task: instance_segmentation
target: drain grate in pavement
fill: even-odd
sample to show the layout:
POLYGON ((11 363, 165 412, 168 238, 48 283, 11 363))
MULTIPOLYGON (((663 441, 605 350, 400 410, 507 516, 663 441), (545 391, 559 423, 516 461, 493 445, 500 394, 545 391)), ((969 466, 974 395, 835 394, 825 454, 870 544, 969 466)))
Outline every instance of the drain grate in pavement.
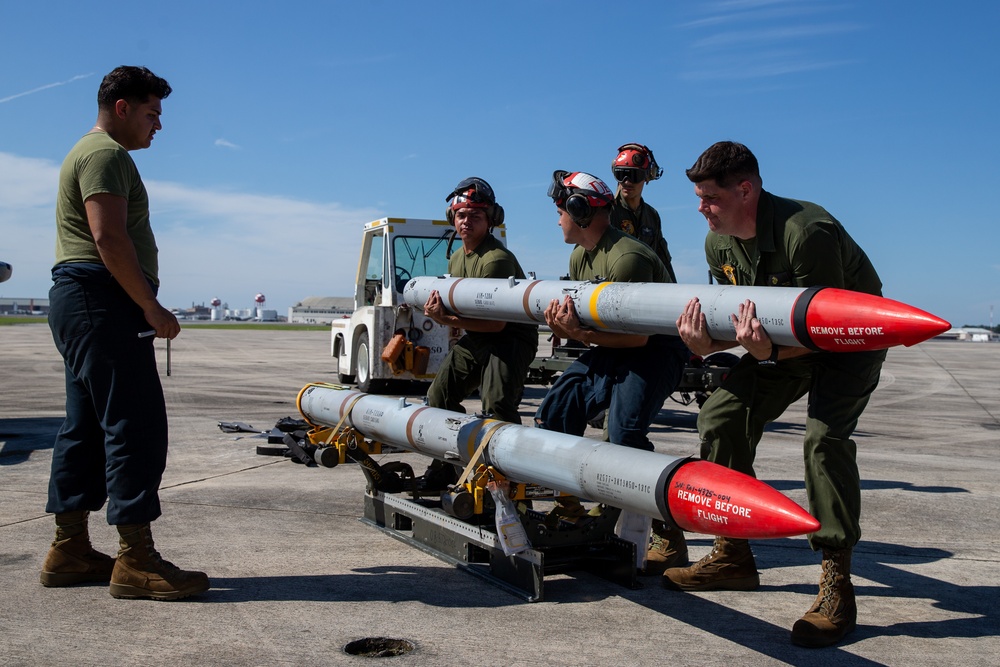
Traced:
POLYGON ((343 648, 347 654, 363 657, 392 657, 406 654, 414 650, 415 645, 407 640, 382 637, 366 638, 350 642, 343 648))

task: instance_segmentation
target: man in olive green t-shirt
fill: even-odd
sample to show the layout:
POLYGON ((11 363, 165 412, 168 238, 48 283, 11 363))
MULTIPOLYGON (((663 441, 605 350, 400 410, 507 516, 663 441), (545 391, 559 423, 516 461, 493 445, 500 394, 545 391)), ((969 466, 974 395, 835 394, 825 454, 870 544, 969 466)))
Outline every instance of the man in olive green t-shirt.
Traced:
MULTIPOLYGON (((611 443, 652 451, 654 447, 647 437, 650 424, 678 383, 689 353, 677 336, 629 334, 600 331, 583 326, 571 298, 567 296, 563 301, 553 301, 545 311, 546 322, 558 338, 578 341, 589 347, 555 381, 536 412, 536 423, 540 428, 578 435, 584 434, 588 420, 607 409, 607 434, 611 443)), ((609 212, 613 196, 604 182, 587 173, 556 171, 549 194, 557 208, 564 241, 575 245, 570 257, 569 269, 571 280, 599 280, 615 282, 673 282, 663 265, 650 246, 611 226, 609 212)))
MULTIPOLYGON (((651 451, 655 448, 647 436, 651 425, 666 399, 679 383, 689 352, 677 336, 616 333, 587 328, 581 323, 571 296, 559 301, 554 299, 545 310, 545 318, 555 337, 582 342, 588 348, 554 381, 535 414, 536 427, 581 436, 589 421, 606 409, 606 438, 614 444, 651 451)), ((674 282, 651 247, 611 226, 609 211, 614 196, 604 182, 587 173, 555 171, 548 194, 555 204, 564 241, 575 246, 569 259, 570 279, 618 282, 674 282)), ((651 522, 648 517, 624 516, 619 524, 637 545, 639 555, 637 565, 645 567, 651 522)), ((549 515, 550 522, 580 520, 585 510, 578 498, 563 495, 549 515)))
MULTIPOLYGON (((447 354, 428 391, 428 404, 432 407, 464 412, 462 401, 478 388, 483 412, 504 421, 520 424, 519 408, 529 367, 537 351, 538 331, 535 325, 465 318, 448 312, 438 292, 433 290, 425 305, 424 314, 441 324, 465 331, 447 354)), ((462 244, 450 256, 448 271, 454 277, 479 278, 525 278, 525 274, 514 255, 490 232, 503 221, 503 209, 497 202, 491 186, 481 178, 471 177, 461 181, 448 196, 446 214, 462 244)), ((454 481, 452 466, 434 462, 422 479, 424 490, 432 491, 454 481)))
POLYGON ((167 451, 167 416, 152 342, 154 337, 173 339, 181 331, 176 317, 158 302, 157 248, 151 227, 147 192, 129 152, 149 147, 161 126, 162 102, 172 91, 168 83, 145 68, 124 66, 104 76, 98 94, 97 124, 70 150, 61 167, 56 205, 56 262, 52 270, 49 323, 55 344, 64 360, 66 383, 66 417, 54 443, 46 511, 55 514, 56 536, 43 565, 40 580, 47 588, 87 582, 110 582, 109 592, 116 598, 180 599, 209 589, 205 573, 181 570, 159 556, 153 545, 150 523, 160 516, 158 489, 165 467, 167 451), (89 539, 88 516, 107 502, 107 521, 118 528, 120 546, 116 559, 93 549, 89 539))

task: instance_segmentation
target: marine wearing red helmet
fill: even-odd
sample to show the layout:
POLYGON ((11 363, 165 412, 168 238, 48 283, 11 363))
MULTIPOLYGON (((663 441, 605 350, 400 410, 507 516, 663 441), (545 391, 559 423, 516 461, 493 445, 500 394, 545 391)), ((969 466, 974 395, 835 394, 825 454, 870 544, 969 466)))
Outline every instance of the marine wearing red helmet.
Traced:
POLYGON ((582 172, 570 172, 558 170, 553 173, 553 180, 549 188, 548 195, 558 207, 566 211, 575 223, 585 229, 590 223, 596 208, 608 206, 614 201, 614 196, 611 190, 603 181, 592 175, 582 172))
MULTIPOLYGON (((502 421, 520 423, 519 407, 529 366, 535 357, 538 344, 537 325, 467 318, 448 310, 439 292, 434 289, 424 305, 424 316, 437 323, 462 332, 460 338, 451 345, 427 391, 427 406, 459 412, 465 412, 462 402, 478 389, 482 412, 502 421)), ((504 209, 498 204, 492 187, 482 178, 470 177, 461 181, 446 197, 446 215, 454 230, 455 237, 461 239, 461 246, 449 254, 448 273, 457 278, 525 278, 525 273, 514 255, 491 230, 504 221, 504 209)), ((450 463, 434 459, 417 484, 423 494, 438 493, 458 479, 458 470, 450 463)))
POLYGON ((446 198, 448 205, 446 209, 446 216, 449 223, 454 224, 455 211, 463 208, 482 209, 487 209, 487 218, 491 228, 504 223, 504 212, 502 206, 497 204, 493 188, 484 180, 477 177, 470 177, 462 180, 446 198))
POLYGON ((633 183, 644 183, 658 179, 662 176, 663 170, 657 164, 651 150, 642 144, 629 143, 619 147, 618 154, 612 163, 612 172, 619 184, 627 180, 633 183))
MULTIPOLYGON (((649 425, 680 379, 683 368, 690 355, 678 337, 611 332, 582 325, 573 297, 568 294, 561 300, 551 300, 544 312, 544 318, 555 339, 580 341, 586 349, 558 376, 535 413, 535 423, 539 428, 578 435, 600 414, 606 414, 606 439, 619 445, 653 451, 648 436, 649 425)), ((612 226, 610 216, 615 196, 605 182, 587 172, 554 171, 548 195, 556 204, 559 226, 564 242, 574 246, 569 259, 569 279, 577 281, 663 283, 672 282, 663 264, 649 246, 612 226)), ((549 517, 555 520, 579 518, 587 513, 579 499, 571 496, 561 496, 549 517)), ((648 537, 643 533, 637 540, 642 554, 647 553, 648 537)))
POLYGON ((611 165, 613 174, 618 185, 611 211, 611 224, 616 228, 638 239, 653 249, 670 274, 672 281, 676 283, 676 276, 673 271, 669 249, 662 231, 662 223, 658 212, 642 199, 645 184, 661 177, 664 171, 658 165, 651 149, 644 145, 636 143, 628 143, 618 147, 618 152, 611 165))

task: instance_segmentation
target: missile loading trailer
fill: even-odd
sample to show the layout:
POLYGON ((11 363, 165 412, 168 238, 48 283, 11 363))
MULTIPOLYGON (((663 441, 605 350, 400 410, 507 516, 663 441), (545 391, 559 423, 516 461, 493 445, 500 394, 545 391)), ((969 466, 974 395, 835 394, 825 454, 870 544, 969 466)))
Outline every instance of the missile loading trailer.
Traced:
POLYGON ((637 587, 637 570, 645 560, 649 522, 655 518, 689 531, 740 538, 777 538, 817 531, 819 524, 800 506, 763 482, 709 462, 623 447, 606 442, 438 409, 401 398, 368 395, 340 385, 314 384, 302 388, 296 404, 311 429, 308 435, 316 462, 331 468, 348 460, 359 463, 368 481, 363 521, 394 537, 498 585, 530 601, 542 599, 544 576, 581 569, 629 587, 637 587), (434 489, 422 488, 409 463, 373 459, 372 455, 385 455, 384 445, 442 460, 463 471, 455 483, 434 489), (599 503, 588 512, 565 515, 537 511, 547 501, 567 496, 599 503))

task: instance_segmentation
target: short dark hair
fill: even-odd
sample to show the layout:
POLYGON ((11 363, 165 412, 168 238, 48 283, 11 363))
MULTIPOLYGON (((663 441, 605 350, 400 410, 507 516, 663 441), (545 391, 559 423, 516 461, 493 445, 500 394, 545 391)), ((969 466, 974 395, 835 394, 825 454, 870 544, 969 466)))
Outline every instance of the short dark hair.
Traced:
POLYGON ((686 170, 686 175, 691 182, 696 183, 714 179, 719 187, 726 188, 745 180, 751 180, 757 185, 760 181, 760 177, 758 161, 751 151, 744 145, 730 141, 723 141, 714 144, 703 152, 692 167, 686 170))
POLYGON ((117 100, 122 99, 132 103, 139 103, 146 102, 151 95, 161 99, 165 98, 173 91, 166 80, 157 76, 145 67, 127 66, 121 66, 116 68, 104 77, 100 86, 98 94, 98 104, 100 108, 108 108, 113 106, 117 100))

